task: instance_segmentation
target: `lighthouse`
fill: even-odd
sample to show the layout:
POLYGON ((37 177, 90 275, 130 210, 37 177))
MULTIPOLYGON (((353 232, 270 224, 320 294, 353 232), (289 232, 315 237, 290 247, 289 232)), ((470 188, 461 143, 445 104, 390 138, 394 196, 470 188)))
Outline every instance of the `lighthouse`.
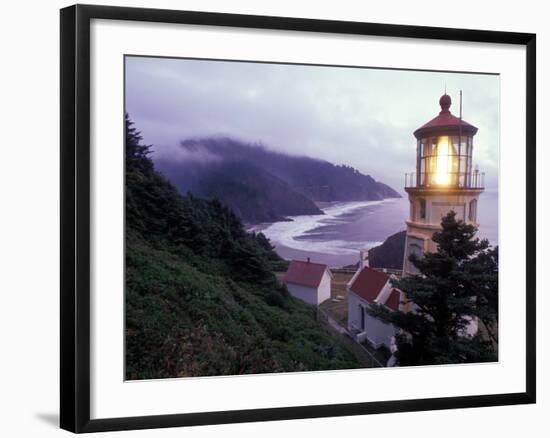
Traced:
POLYGON ((456 213, 456 219, 478 227, 477 217, 479 196, 484 191, 484 175, 472 164, 473 150, 473 139, 479 129, 462 119, 462 94, 460 98, 460 113, 458 118, 450 112, 451 97, 445 93, 439 100, 441 110, 437 116, 413 132, 416 139, 416 171, 405 175, 405 190, 408 194, 410 205, 409 219, 405 222, 407 226, 403 268, 403 276, 419 273, 409 259, 412 253, 420 257, 427 252, 434 252, 438 249, 432 239, 433 233, 441 229, 441 219, 452 210, 456 213))

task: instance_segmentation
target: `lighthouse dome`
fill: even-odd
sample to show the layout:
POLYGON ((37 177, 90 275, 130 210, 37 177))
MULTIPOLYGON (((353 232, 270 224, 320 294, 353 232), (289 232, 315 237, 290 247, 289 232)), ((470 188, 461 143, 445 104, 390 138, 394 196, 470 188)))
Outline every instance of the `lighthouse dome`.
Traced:
POLYGON ((441 109, 440 113, 434 118, 423 125, 414 132, 415 137, 419 139, 434 135, 458 135, 458 134, 474 136, 478 129, 464 120, 452 115, 449 109, 452 102, 451 97, 445 93, 440 97, 439 102, 441 109))

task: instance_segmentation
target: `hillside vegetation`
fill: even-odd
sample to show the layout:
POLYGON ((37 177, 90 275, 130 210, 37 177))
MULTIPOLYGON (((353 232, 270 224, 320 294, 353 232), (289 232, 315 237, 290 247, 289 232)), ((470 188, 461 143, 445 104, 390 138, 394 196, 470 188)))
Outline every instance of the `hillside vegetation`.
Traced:
POLYGON ((246 233, 238 217, 229 209, 216 200, 204 200, 189 194, 183 196, 161 173, 157 172, 149 156, 151 148, 142 144, 140 135, 127 118, 126 126, 126 379, 136 379, 237 374, 350 368, 359 366, 355 358, 341 347, 337 339, 330 335, 315 321, 313 308, 291 297, 284 286, 279 284, 272 273, 272 265, 281 261, 263 234, 246 233))
POLYGON ((197 181, 193 188, 209 198, 222 200, 225 205, 229 206, 238 217, 252 223, 274 222, 284 220, 287 216, 304 215, 320 215, 324 213, 310 199, 293 189, 284 181, 274 176, 262 169, 245 162, 227 162, 203 174, 197 181))

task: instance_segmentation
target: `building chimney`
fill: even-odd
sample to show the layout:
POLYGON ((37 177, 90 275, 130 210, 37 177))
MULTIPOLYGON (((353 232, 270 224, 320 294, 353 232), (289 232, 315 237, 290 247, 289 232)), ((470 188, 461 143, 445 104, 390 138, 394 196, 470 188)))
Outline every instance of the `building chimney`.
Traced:
POLYGON ((368 251, 360 251, 360 255, 359 270, 363 269, 365 267, 369 267, 368 255, 368 251))

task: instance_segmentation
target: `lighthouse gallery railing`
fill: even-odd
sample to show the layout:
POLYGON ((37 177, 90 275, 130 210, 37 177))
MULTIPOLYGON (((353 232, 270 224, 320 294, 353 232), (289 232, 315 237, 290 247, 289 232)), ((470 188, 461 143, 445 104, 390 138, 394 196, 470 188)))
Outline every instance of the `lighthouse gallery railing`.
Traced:
POLYGON ((477 189, 483 189, 485 186, 485 173, 474 170, 470 172, 448 172, 450 182, 447 184, 438 184, 433 182, 437 174, 434 172, 424 172, 420 173, 416 172, 409 173, 405 173, 405 188, 454 188, 477 189))

